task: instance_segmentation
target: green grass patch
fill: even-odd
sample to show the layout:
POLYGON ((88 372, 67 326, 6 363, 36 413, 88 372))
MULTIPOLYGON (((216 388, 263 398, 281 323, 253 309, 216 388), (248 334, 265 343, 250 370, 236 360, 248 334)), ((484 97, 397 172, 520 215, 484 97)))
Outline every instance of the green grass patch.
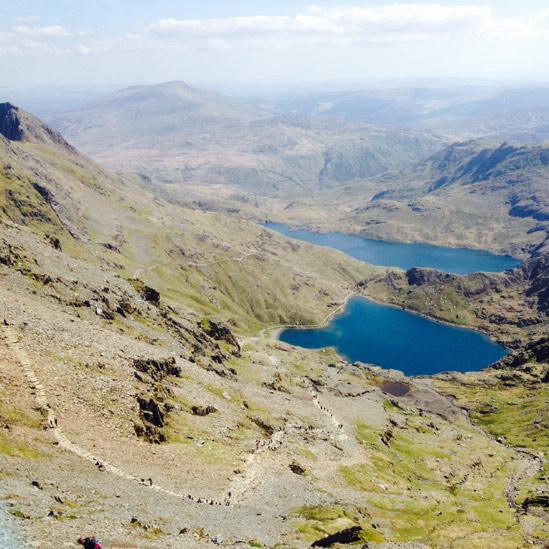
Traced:
POLYGON ((293 514, 303 519, 295 521, 293 525, 300 539, 309 543, 313 542, 321 538, 355 526, 360 526, 363 530, 361 537, 363 542, 369 541, 380 542, 384 542, 384 537, 372 527, 369 514, 365 509, 353 508, 348 508, 337 505, 335 506, 307 506, 297 509, 293 514))
POLYGON ((14 508, 11 508, 8 510, 9 514, 10 514, 15 517, 21 519, 27 519, 30 517, 22 511, 18 509, 14 508))
POLYGON ((0 454, 15 458, 36 459, 43 457, 43 453, 24 442, 14 440, 13 438, 0 433, 0 454))
POLYGON ((8 403, 8 397, 4 392, 0 397, 0 418, 3 418, 9 425, 15 424, 31 428, 40 428, 41 424, 41 420, 30 416, 18 408, 9 404, 8 403))

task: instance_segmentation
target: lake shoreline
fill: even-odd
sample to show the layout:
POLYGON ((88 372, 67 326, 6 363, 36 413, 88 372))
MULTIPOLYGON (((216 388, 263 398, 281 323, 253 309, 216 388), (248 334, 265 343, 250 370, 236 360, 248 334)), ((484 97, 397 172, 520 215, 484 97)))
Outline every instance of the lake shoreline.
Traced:
POLYGON ((455 328, 476 332, 486 337, 509 351, 512 351, 505 344, 497 339, 490 333, 480 328, 471 326, 458 324, 442 319, 430 316, 428 314, 393 303, 384 302, 371 296, 362 294, 358 292, 353 292, 345 297, 344 301, 325 317, 324 321, 311 325, 288 324, 265 328, 260 332, 267 332, 270 338, 279 340, 280 333, 286 329, 312 330, 325 327, 337 316, 353 297, 358 297, 379 305, 393 308, 407 312, 428 320, 444 325, 455 328))
POLYGON ((345 308, 350 299, 359 294, 354 291, 347 294, 343 300, 335 309, 328 313, 322 321, 318 323, 310 325, 305 325, 287 324, 264 328, 264 329, 260 331, 260 335, 264 335, 264 333, 269 333, 267 337, 279 341, 280 333, 286 329, 290 329, 294 328, 299 329, 318 329, 327 326, 334 317, 341 312, 341 310, 345 308))
POLYGON ((498 340, 490 333, 480 328, 471 326, 458 324, 442 319, 430 316, 428 314, 396 304, 383 302, 373 297, 360 294, 357 295, 375 303, 384 306, 393 307, 407 312, 440 324, 455 328, 459 328, 479 333, 487 337, 492 341, 503 347, 510 352, 512 350, 507 347, 505 343, 498 340))
MULTIPOLYGON (((386 322, 391 315, 368 308, 367 304, 397 310, 442 327, 463 331, 463 335, 446 333, 438 331, 440 340, 432 340, 423 352, 426 370, 419 375, 435 375, 435 360, 431 354, 445 341, 463 345, 468 340, 470 348, 464 347, 452 355, 447 354, 444 348, 438 350, 451 369, 453 364, 460 369, 467 367, 467 359, 471 362, 472 371, 479 371, 489 367, 511 351, 495 334, 482 329, 431 316, 424 312, 408 308, 401 304, 384 302, 364 293, 357 287, 347 294, 341 303, 327 314, 321 321, 313 324, 284 324, 261 330, 260 335, 267 333, 276 340, 308 348, 339 348, 338 354, 347 361, 362 361, 399 369, 395 364, 395 349, 387 346, 376 330, 379 322, 386 322), (354 321, 339 320, 347 309, 349 302, 355 298, 365 300, 365 305, 350 307, 352 315, 357 315, 354 321), (307 336, 298 334, 301 332, 320 330, 327 327, 326 332, 307 336), (500 356, 487 350, 491 346, 500 348, 500 356), (365 321, 370 322, 370 330, 364 330, 360 324, 365 321), (467 334, 475 334, 485 341, 474 341, 467 334), (349 334, 359 334, 354 341, 349 334), (477 348, 478 358, 471 350, 477 348), (338 343, 331 346, 335 336, 338 343)), ((495 254, 490 251, 465 248, 451 248, 429 244, 412 244, 368 239, 352 233, 320 233, 305 229, 293 229, 286 225, 267 222, 262 226, 298 241, 337 250, 364 263, 392 269, 406 270, 414 267, 435 270, 461 276, 479 272, 493 273, 506 271, 523 263, 517 258, 495 254)), ((403 353, 401 368, 412 373, 421 363, 422 351, 417 349, 417 342, 438 332, 427 325, 422 325, 424 332, 414 334, 415 341, 408 341, 409 349, 415 349, 416 357, 412 358, 403 353)), ((393 314, 394 321, 408 327, 400 334, 395 332, 391 323, 386 324, 387 334, 397 338, 395 343, 399 344, 409 336, 406 329, 417 329, 418 323, 393 314)))
POLYGON ((319 232, 303 228, 295 228, 281 223, 263 222, 261 226, 295 240, 337 250, 357 260, 376 266, 407 270, 414 268, 434 269, 443 272, 461 276, 479 272, 494 273, 502 272, 522 265, 523 260, 507 254, 502 255, 486 249, 445 246, 420 242, 407 242, 371 239, 356 233, 330 232, 319 232))
POLYGON ((292 230, 301 230, 310 232, 319 235, 326 235, 334 233, 338 233, 344 235, 357 237, 365 240, 387 244, 420 245, 432 246, 438 248, 456 250, 461 250, 475 252, 487 252, 495 256, 511 258, 522 263, 530 256, 526 253, 514 255, 504 248, 488 247, 483 247, 479 245, 463 246, 465 245, 455 245, 447 243, 437 243, 425 240, 394 240, 381 238, 369 235, 366 233, 354 232, 343 227, 337 227, 332 229, 321 226, 316 228, 312 228, 306 225, 289 223, 282 221, 275 221, 271 219, 265 219, 258 222, 262 227, 277 231, 269 225, 283 225, 292 230))
POLYGON ((271 332, 271 336, 286 344, 309 349, 334 349, 339 356, 349 363, 358 362, 375 365, 388 370, 399 370, 409 377, 431 377, 447 371, 464 372, 477 372, 487 369, 509 353, 509 349, 492 338, 491 335, 477 328, 453 324, 404 307, 393 303, 385 303, 370 297, 355 292, 350 295, 320 323, 309 325, 280 326, 271 332), (418 348, 417 340, 422 342, 424 332, 428 342, 430 335, 429 327, 423 324, 417 325, 420 320, 441 327, 435 331, 436 339, 431 339, 427 346, 418 348), (308 336, 298 335, 302 333, 321 330, 332 323, 336 322, 326 333, 308 336), (391 322, 386 325, 387 341, 379 336, 379 323, 386 323, 389 317, 391 322), (403 319, 417 318, 403 332, 399 330, 398 325, 403 319), (350 312, 351 318, 337 321, 345 312, 346 306, 352 301, 356 300, 350 312), (394 354, 399 345, 405 350, 402 359, 394 354), (409 315, 408 317, 386 313, 384 310, 392 310, 409 315), (332 329, 337 335, 337 344, 330 339, 332 329), (445 368, 437 372, 438 356, 445 368), (462 346, 460 352, 448 351, 454 346, 462 346), (287 338, 281 337, 285 329, 289 331, 287 338), (413 329, 427 330, 415 335, 413 329), (391 342, 385 352, 388 342, 395 341, 396 348, 391 342), (368 328, 363 326, 372 326, 373 330, 368 328), (440 328, 451 329, 441 331, 440 328))

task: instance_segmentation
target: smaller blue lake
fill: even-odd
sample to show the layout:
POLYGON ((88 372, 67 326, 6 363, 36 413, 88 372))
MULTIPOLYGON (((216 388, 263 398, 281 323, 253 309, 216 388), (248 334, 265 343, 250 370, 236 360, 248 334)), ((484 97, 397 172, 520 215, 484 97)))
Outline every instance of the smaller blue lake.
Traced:
POLYGON ((320 233, 303 229, 293 229, 283 224, 271 223, 264 223, 264 227, 274 230, 286 236, 318 245, 335 248, 357 259, 371 264, 392 267, 397 267, 407 270, 413 267, 433 268, 445 272, 463 275, 475 272, 501 272, 520 265, 521 261, 509 256, 496 255, 488 251, 463 248, 453 248, 437 246, 426 244, 390 242, 370 239, 339 232, 320 233))
POLYGON ((482 333, 440 323, 395 307, 381 305, 360 297, 350 299, 343 313, 333 318, 327 326, 317 329, 287 329, 281 332, 279 339, 290 344, 311 349, 332 347, 349 362, 359 361, 402 371, 407 375, 430 375, 446 371, 476 371, 488 366, 507 354, 506 349, 493 342, 482 333))

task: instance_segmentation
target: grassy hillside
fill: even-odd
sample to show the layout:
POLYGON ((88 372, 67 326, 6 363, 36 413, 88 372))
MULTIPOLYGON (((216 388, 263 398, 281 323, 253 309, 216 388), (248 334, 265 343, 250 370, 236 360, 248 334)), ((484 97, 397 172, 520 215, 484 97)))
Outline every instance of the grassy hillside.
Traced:
POLYGON ((323 252, 310 246, 291 243, 251 223, 177 207, 155 198, 133 182, 114 177, 64 143, 40 142, 35 139, 12 141, 3 140, 0 144, 0 208, 7 219, 27 226, 50 242, 57 239, 60 248, 78 258, 86 258, 98 264, 114 268, 120 276, 129 279, 138 278, 159 290, 166 300, 190 307, 205 314, 220 314, 242 329, 255 329, 268 323, 277 324, 301 320, 307 322, 320 319, 329 311, 330 305, 342 299, 356 280, 367 273, 370 268, 337 253, 323 252))

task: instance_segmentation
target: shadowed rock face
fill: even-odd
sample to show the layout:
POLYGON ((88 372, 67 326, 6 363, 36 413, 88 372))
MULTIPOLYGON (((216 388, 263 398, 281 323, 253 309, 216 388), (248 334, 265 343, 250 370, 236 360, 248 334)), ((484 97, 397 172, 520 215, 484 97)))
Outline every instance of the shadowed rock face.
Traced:
POLYGON ((133 367, 140 372, 148 374, 154 381, 161 381, 168 376, 181 377, 181 368, 177 366, 174 357, 165 360, 147 359, 134 359, 133 363, 133 367))
MULTIPOLYGON (((533 362, 543 363, 549 361, 549 337, 545 337, 530 343, 523 348, 503 358, 494 365, 494 369, 509 368, 517 368, 533 362)), ((548 383, 547 377, 549 373, 548 369, 542 382, 548 383)))
POLYGON ((18 108, 9 103, 0 103, 0 133, 9 140, 18 141, 23 138, 23 131, 18 111, 18 108))
POLYGON ((549 256, 546 255, 532 260, 526 265, 524 270, 530 283, 530 287, 527 291, 527 296, 536 296, 538 299, 538 309, 548 315, 549 311, 549 256))
POLYGON ((52 129, 30 114, 8 102, 0 103, 0 135, 11 141, 22 141, 56 146, 60 146, 68 152, 76 152, 74 148, 66 142, 59 132, 52 129))
POLYGON ((408 284, 416 286, 432 283, 444 282, 445 280, 449 280, 453 278, 450 274, 440 272, 432 269, 412 268, 407 271, 406 275, 408 282, 408 284))
POLYGON ((536 307, 539 311, 545 314, 549 314, 549 255, 545 254, 529 259, 521 268, 511 271, 510 276, 513 283, 522 285, 526 296, 537 299, 536 307))

